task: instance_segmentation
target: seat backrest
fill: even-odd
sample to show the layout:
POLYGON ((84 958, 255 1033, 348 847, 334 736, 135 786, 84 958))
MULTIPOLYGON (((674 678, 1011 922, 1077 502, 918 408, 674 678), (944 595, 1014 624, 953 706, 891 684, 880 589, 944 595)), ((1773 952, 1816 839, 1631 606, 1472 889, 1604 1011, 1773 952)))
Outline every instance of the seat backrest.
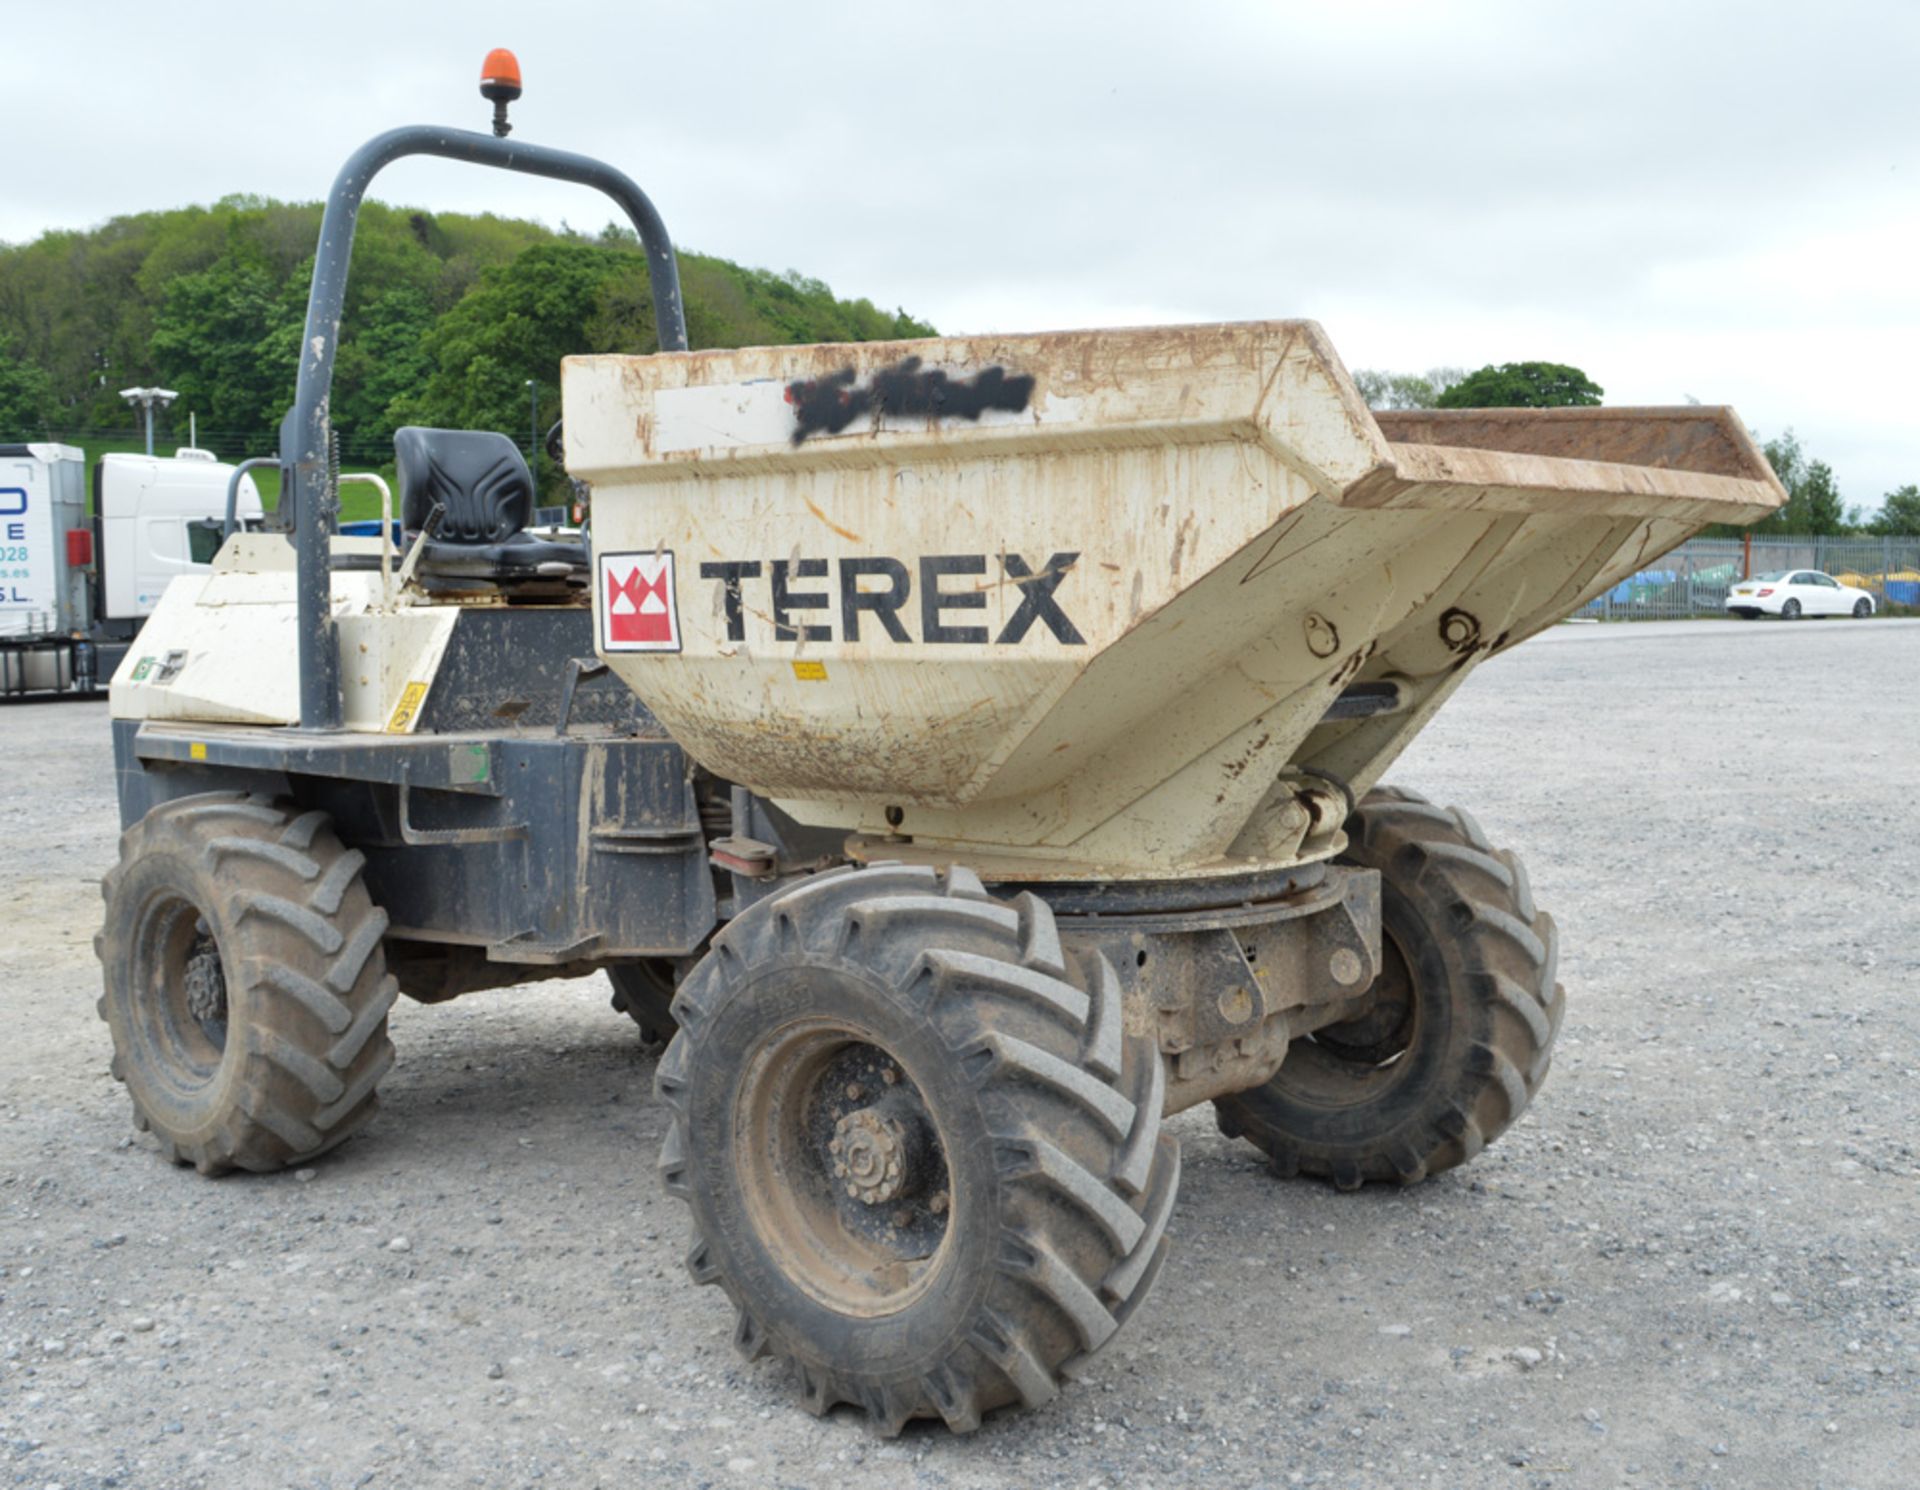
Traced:
POLYGON ((511 439, 497 432, 449 430, 410 426, 395 431, 396 464, 403 526, 409 533, 422 530, 436 502, 445 505, 445 514, 435 535, 437 541, 459 545, 482 545, 501 542, 525 528, 533 513, 533 485, 525 460, 511 439))

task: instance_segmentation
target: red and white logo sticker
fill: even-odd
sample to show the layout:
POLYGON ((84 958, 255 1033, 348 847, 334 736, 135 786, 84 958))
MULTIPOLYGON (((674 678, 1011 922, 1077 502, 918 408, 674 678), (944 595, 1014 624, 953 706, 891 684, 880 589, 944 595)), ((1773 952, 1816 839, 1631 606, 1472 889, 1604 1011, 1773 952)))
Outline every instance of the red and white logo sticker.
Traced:
POLYGON ((675 582, 674 557, 671 551, 601 554, 600 567, 604 651, 681 651, 675 582))

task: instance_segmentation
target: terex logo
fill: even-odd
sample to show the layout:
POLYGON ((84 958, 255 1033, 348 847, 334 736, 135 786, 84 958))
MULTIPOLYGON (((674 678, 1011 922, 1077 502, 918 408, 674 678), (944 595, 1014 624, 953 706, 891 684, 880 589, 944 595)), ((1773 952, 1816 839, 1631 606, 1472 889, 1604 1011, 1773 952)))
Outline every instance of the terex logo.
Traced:
POLYGON ((671 551, 600 555, 604 649, 608 651, 653 651, 678 652, 681 648, 674 577, 674 557, 671 551))
POLYGON ((1039 626, 1064 645, 1084 645, 1084 639, 1055 594, 1079 558, 1078 552, 1056 552, 1037 570, 1018 552, 992 555, 998 575, 989 581, 990 556, 975 554, 921 556, 912 572, 903 560, 882 556, 845 557, 835 561, 831 585, 819 588, 807 582, 830 579, 829 562, 823 559, 739 560, 701 563, 700 577, 721 584, 720 600, 728 641, 747 641, 748 616, 770 620, 773 641, 829 642, 836 639, 850 642, 880 639, 875 628, 893 643, 987 644, 991 633, 967 614, 987 610, 989 591, 1007 583, 1017 588, 1020 602, 991 640, 996 645, 1020 644, 1039 626), (757 591, 765 583, 765 601, 757 591))

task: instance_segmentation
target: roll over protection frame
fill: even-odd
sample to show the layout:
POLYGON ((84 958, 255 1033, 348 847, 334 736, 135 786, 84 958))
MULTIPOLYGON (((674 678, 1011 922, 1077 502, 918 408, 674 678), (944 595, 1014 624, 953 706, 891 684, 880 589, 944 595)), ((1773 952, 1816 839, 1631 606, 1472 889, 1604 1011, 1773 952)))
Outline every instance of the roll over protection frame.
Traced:
POLYGON ((638 234, 647 259, 660 350, 685 351, 688 344, 675 255, 666 227, 650 200, 626 174, 590 157, 465 131, 431 126, 405 126, 373 137, 349 158, 334 181, 323 214, 300 355, 295 402, 281 426, 279 458, 287 484, 276 526, 292 526, 296 551, 300 729, 333 732, 342 728, 343 708, 330 590, 330 540, 337 528, 338 502, 331 466, 330 390, 354 232, 364 195, 374 176, 392 161, 411 155, 428 155, 581 184, 598 189, 621 206, 638 234))

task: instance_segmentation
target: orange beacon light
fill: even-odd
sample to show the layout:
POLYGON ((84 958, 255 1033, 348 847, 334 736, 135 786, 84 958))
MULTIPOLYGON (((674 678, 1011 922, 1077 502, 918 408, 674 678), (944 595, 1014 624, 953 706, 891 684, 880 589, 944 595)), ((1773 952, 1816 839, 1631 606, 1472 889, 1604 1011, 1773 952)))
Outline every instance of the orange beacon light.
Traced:
POLYGON ((482 65, 480 88, 482 96, 494 103, 493 130, 496 137, 505 137, 511 130, 507 117, 507 105, 521 96, 522 88, 520 66, 513 52, 505 48, 495 48, 488 53, 482 65))

